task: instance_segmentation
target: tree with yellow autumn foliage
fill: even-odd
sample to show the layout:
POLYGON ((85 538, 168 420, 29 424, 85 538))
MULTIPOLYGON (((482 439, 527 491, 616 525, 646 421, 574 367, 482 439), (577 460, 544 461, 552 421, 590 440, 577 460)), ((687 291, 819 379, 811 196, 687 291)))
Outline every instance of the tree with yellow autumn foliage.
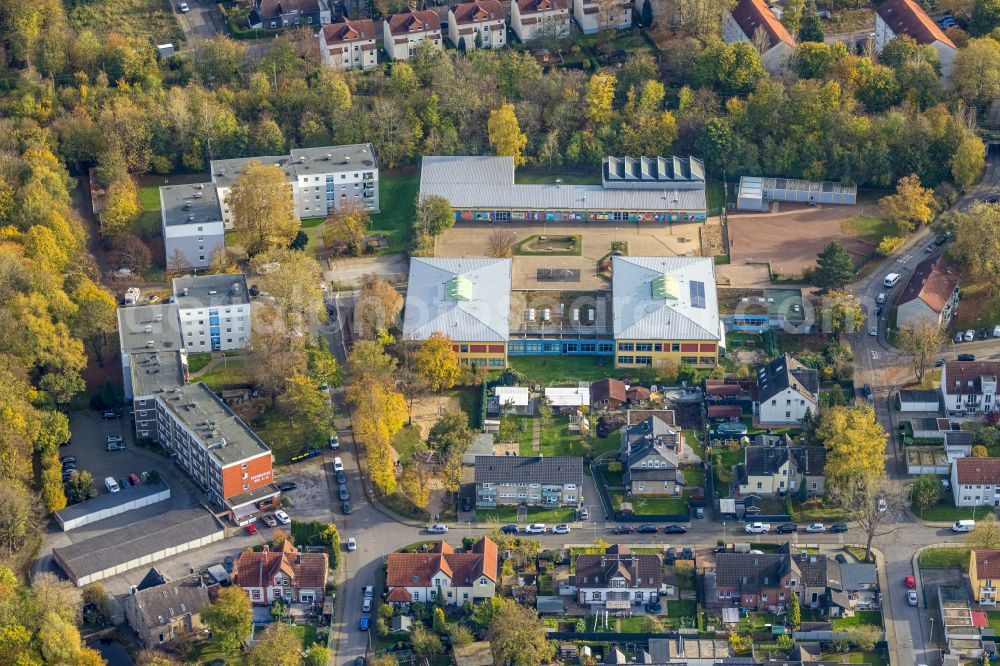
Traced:
POLYGON ((868 405, 857 405, 852 407, 842 406, 830 407, 822 413, 816 435, 827 450, 824 475, 827 487, 833 489, 848 484, 851 477, 862 475, 876 475, 884 473, 885 446, 888 438, 887 434, 877 419, 873 408, 868 405))
POLYGON ((527 144, 527 136, 521 131, 513 104, 505 103, 499 108, 491 111, 488 121, 488 134, 490 143, 497 155, 502 156, 510 156, 514 158, 515 165, 519 166, 525 163, 523 152, 527 144))
POLYGON ((453 387, 462 373, 458 358, 452 347, 452 341, 446 334, 439 332, 434 332, 418 347, 414 359, 414 365, 417 372, 424 380, 427 387, 435 391, 442 391, 453 387))

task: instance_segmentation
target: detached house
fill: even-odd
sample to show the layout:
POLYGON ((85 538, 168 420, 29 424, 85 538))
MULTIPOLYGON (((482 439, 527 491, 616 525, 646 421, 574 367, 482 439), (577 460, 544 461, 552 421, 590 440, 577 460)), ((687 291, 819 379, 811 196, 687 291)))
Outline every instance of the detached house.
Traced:
POLYGON ((445 541, 438 542, 428 553, 393 553, 388 556, 387 573, 387 602, 397 606, 418 602, 436 601, 439 594, 448 605, 460 605, 467 601, 477 602, 495 596, 498 571, 498 551, 496 543, 484 536, 468 552, 458 553, 445 541))
POLYGON ((993 361, 981 362, 947 361, 942 370, 940 389, 947 414, 960 416, 992 412, 1000 409, 997 404, 997 379, 1000 374, 1000 362, 993 361))
POLYGON ((211 603, 210 593, 218 589, 207 584, 200 574, 193 574, 180 579, 137 590, 123 600, 122 607, 126 620, 139 636, 144 646, 151 648, 200 631, 202 627, 199 611, 211 603))
POLYGON ((678 457, 683 447, 683 432, 675 423, 673 410, 628 410, 626 422, 621 431, 620 457, 625 468, 624 483, 630 495, 678 495, 685 483, 683 475, 678 466, 678 457))
POLYGON ((265 546, 262 552, 243 551, 237 560, 233 578, 236 584, 247 593, 252 603, 256 605, 269 605, 280 597, 287 602, 312 603, 322 602, 325 592, 329 562, 327 553, 301 552, 287 539, 274 551, 265 546))
POLYGON ((437 13, 431 10, 415 10, 410 8, 391 15, 383 21, 383 46, 390 60, 409 60, 415 53, 421 42, 428 41, 439 51, 443 48, 441 36, 440 19, 437 13))
POLYGON ((937 53, 943 78, 949 77, 957 51, 956 46, 933 19, 913 0, 888 0, 876 8, 875 43, 876 51, 880 53, 893 38, 900 35, 906 35, 914 39, 918 44, 931 46, 937 53))
POLYGON ((997 588, 1000 583, 1000 550, 972 550, 970 554, 969 571, 969 577, 975 601, 982 605, 996 605, 998 596, 997 588))
POLYGON ((578 457, 476 456, 475 463, 476 506, 482 508, 520 504, 550 506, 576 506, 582 501, 583 461, 578 457))
POLYGON ((629 0, 613 0, 609 2, 599 2, 595 0, 573 0, 573 17, 584 34, 592 34, 602 30, 614 29, 619 30, 632 28, 632 12, 635 4, 629 0))
POLYGON ((784 354, 769 363, 758 371, 754 411, 757 420, 760 424, 777 425, 791 425, 799 423, 808 410, 815 416, 819 407, 818 393, 819 389, 818 371, 804 366, 788 354, 784 354))
POLYGON ((320 25, 330 23, 332 15, 329 3, 325 0, 255 0, 249 19, 250 28, 277 29, 301 25, 320 25))
POLYGON ((811 496, 822 495, 824 488, 825 448, 821 446, 791 446, 785 437, 763 435, 758 437, 758 444, 744 448, 744 462, 735 466, 734 475, 738 495, 775 496, 799 492, 805 487, 805 492, 811 496))
POLYGON ((952 490, 956 507, 964 507, 983 506, 1000 507, 1000 458, 996 457, 979 458, 973 457, 966 457, 955 460, 951 469, 951 480, 952 490))
POLYGON ((511 5, 511 27, 519 39, 523 42, 541 39, 563 38, 569 35, 570 25, 570 19, 569 0, 515 0, 511 5))
POLYGON ((897 302, 897 328, 924 319, 930 318, 940 326, 947 327, 956 311, 959 298, 959 279, 957 270, 942 255, 926 259, 918 264, 909 282, 897 302))
POLYGON ((725 43, 729 44, 740 41, 755 43, 760 39, 765 49, 761 55, 762 64, 773 75, 779 74, 787 68, 794 53, 796 45, 788 31, 763 0, 740 0, 732 9, 724 13, 722 25, 722 37, 725 43))
POLYGON ((449 10, 449 39, 457 48, 464 39, 465 49, 470 52, 478 48, 497 49, 506 45, 506 25, 503 5, 497 0, 474 0, 452 6, 449 10))
POLYGON ((582 554, 577 557, 575 565, 575 580, 579 604, 610 611, 627 611, 634 605, 641 605, 657 597, 663 586, 663 568, 660 556, 655 554, 634 554, 625 546, 613 545, 606 548, 604 554, 582 554))
POLYGON ((342 18, 329 25, 323 27, 319 34, 320 53, 325 66, 338 70, 371 69, 377 65, 376 27, 371 19, 350 20, 342 18))

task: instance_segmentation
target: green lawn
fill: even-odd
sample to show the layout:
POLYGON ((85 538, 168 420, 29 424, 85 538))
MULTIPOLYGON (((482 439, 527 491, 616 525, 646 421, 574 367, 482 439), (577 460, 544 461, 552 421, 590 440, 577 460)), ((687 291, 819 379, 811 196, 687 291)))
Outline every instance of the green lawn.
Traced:
POLYGON ((555 524, 575 522, 576 518, 576 513, 573 508, 563 507, 548 508, 542 507, 527 507, 527 522, 532 523, 536 522, 547 523, 550 527, 555 524))
POLYGON ((187 662, 195 664, 205 664, 218 660, 223 660, 229 666, 235 666, 245 663, 245 659, 243 655, 230 656, 220 651, 212 641, 208 640, 196 641, 192 646, 187 656, 187 662))
POLYGON ((836 618, 832 620, 833 629, 837 630, 860 626, 869 626, 882 627, 882 615, 880 611, 856 611, 852 617, 836 618))
POLYGON ((394 437, 392 443, 393 447, 399 455, 400 463, 406 465, 411 461, 414 453, 425 448, 426 448, 420 436, 420 429, 415 426, 404 426, 394 437))
MULTIPOLYGON (((139 234, 145 238, 156 237, 162 235, 162 228, 159 191, 160 186, 204 182, 208 181, 210 177, 205 173, 197 174, 174 174, 167 176, 145 176, 137 179, 138 191, 138 196, 142 211, 136 224, 136 228, 139 234)), ((158 0, 122 0, 121 4, 127 5, 139 2, 158 2, 158 0)), ((83 7, 105 4, 103 0, 99 1, 90 5, 78 5, 74 11, 83 7)))
POLYGON ((991 509, 990 507, 955 507, 949 495, 945 499, 941 504, 920 511, 917 507, 911 507, 914 513, 921 517, 923 520, 932 521, 945 521, 949 522, 967 519, 974 519, 976 516, 981 517, 987 514, 991 509))
POLYGON ((820 659, 833 661, 846 664, 867 664, 871 666, 885 666, 889 663, 878 653, 872 653, 852 652, 850 653, 823 653, 820 659))
POLYGON ((235 359, 214 367, 202 375, 197 379, 216 392, 235 386, 244 386, 249 384, 249 373, 244 359, 235 359))
POLYGON ((899 232, 894 224, 887 219, 868 216, 861 216, 845 221, 841 225, 841 231, 851 234, 876 245, 886 236, 898 235, 899 232))
POLYGON ((212 353, 193 353, 187 355, 188 361, 188 371, 192 374, 197 372, 204 368, 212 359, 212 353))
MULTIPOLYGON (((657 497, 645 498, 632 497, 631 501, 634 513, 640 515, 687 514, 689 510, 687 499, 682 497, 674 498, 657 497)), ((620 505, 617 497, 613 497, 614 508, 618 509, 620 505)))
POLYGON ((987 615, 989 623, 989 626, 993 629, 995 633, 1000 633, 1000 611, 987 611, 987 615))
POLYGON ((704 488, 705 479, 704 471, 699 467, 691 465, 687 466, 682 466, 682 470, 687 488, 704 488))
POLYGON ((78 31, 87 28, 92 29, 100 36, 112 31, 128 37, 136 37, 145 42, 149 41, 155 44, 172 43, 177 44, 183 42, 183 35, 171 7, 169 0, 90 0, 89 2, 69 3, 72 7, 66 11, 70 25, 78 31))
POLYGON ((527 380, 550 386, 559 384, 576 385, 577 381, 596 381, 615 374, 612 357, 554 356, 510 356, 509 361, 510 367, 524 374, 527 380))
POLYGON ((308 218, 300 220, 300 228, 307 229, 317 227, 324 223, 326 221, 326 217, 316 217, 314 218, 308 218))
POLYGON ((786 616, 763 612, 751 613, 747 616, 740 619, 740 627, 741 631, 763 631, 767 625, 784 624, 786 616))
POLYGON ((667 600, 666 605, 668 616, 676 618, 679 617, 694 617, 697 609, 697 602, 692 600, 667 600))
POLYGON ((924 550, 919 557, 918 563, 921 568, 960 568, 964 571, 968 571, 969 559, 969 549, 962 547, 950 547, 946 548, 929 548, 924 550))
POLYGON ((521 456, 536 456, 540 454, 548 457, 557 456, 573 456, 584 457, 587 453, 582 439, 578 434, 569 434, 569 416, 553 416, 550 426, 541 428, 539 448, 539 452, 534 452, 532 448, 532 433, 534 417, 517 417, 527 422, 527 428, 519 433, 520 451, 521 456))
POLYGON ((419 187, 419 171, 414 168, 391 171, 382 171, 379 175, 379 189, 380 213, 372 216, 371 232, 383 235, 389 245, 382 252, 398 252, 406 250, 410 242, 416 199, 419 187))
POLYGON ((317 639, 317 630, 315 625, 311 624, 307 624, 303 625, 293 625, 292 628, 293 633, 300 639, 303 649, 307 649, 315 643, 317 639))
POLYGON ((713 216, 720 215, 724 202, 724 193, 722 181, 712 180, 706 182, 706 195, 708 210, 708 215, 713 216))
POLYGON ((499 507, 492 509, 476 509, 476 520, 480 522, 496 521, 503 524, 516 522, 518 511, 517 507, 499 507))

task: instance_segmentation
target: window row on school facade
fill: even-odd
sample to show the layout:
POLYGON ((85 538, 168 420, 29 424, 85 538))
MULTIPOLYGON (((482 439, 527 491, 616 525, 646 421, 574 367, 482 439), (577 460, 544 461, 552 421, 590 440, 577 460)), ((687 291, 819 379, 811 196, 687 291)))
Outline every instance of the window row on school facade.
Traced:
POLYGON ((515 221, 607 221, 677 223, 684 222, 706 222, 706 212, 696 211, 670 212, 590 211, 521 211, 499 210, 495 211, 475 210, 455 210, 456 221, 510 222, 515 221))

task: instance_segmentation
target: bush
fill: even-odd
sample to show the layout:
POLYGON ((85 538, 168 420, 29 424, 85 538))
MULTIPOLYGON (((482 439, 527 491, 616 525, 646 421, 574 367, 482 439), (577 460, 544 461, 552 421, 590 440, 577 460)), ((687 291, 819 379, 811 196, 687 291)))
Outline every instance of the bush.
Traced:
POLYGON ((905 236, 886 236, 881 241, 877 247, 876 252, 879 255, 884 257, 889 256, 899 250, 905 242, 906 238, 905 236))

